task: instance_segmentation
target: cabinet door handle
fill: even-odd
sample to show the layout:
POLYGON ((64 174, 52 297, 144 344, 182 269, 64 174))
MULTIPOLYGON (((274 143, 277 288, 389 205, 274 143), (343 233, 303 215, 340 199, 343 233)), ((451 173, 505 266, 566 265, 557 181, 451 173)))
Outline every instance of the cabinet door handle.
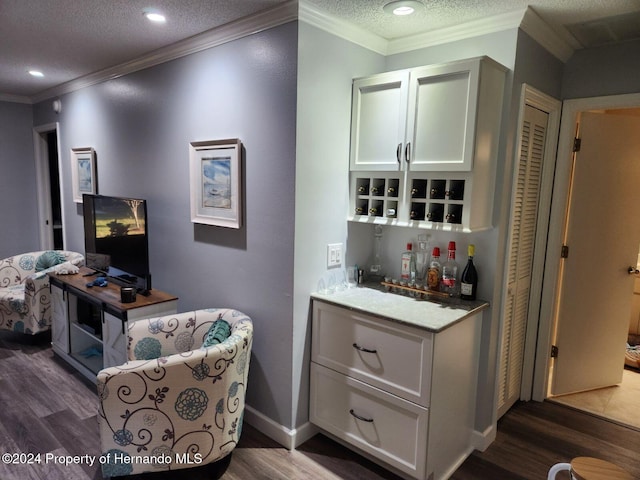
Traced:
POLYGON ((411 146, 410 142, 408 142, 405 147, 405 161, 408 163, 410 160, 411 146))
POLYGON ((353 343, 353 347, 360 351, 367 353, 377 353, 377 350, 375 349, 368 349, 361 346, 356 343, 353 343))
POLYGON ((373 423, 373 418, 369 418, 363 417, 355 413, 353 409, 350 409, 349 413, 354 417, 359 420, 369 423, 373 423))
POLYGON ((398 164, 402 163, 401 162, 401 159, 402 143, 399 143, 397 147, 396 154, 396 156, 398 164))

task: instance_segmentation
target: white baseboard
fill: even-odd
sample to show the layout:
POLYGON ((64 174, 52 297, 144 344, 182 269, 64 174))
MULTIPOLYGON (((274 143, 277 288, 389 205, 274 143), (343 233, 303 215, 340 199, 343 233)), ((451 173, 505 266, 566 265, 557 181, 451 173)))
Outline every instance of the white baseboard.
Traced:
POLYGON ((293 450, 315 435, 319 430, 315 426, 308 422, 296 429, 289 429, 281 425, 248 405, 245 405, 244 420, 249 424, 284 447, 289 450, 293 450))
POLYGON ((484 452, 495 439, 496 437, 497 429, 495 423, 486 429, 482 432, 474 430, 472 434, 472 444, 475 449, 484 452))

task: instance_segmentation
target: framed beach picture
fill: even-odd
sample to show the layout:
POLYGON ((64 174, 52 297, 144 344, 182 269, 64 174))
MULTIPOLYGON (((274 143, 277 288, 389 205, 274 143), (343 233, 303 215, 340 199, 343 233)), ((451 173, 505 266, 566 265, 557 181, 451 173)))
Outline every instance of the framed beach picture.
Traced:
POLYGON ((97 194, 96 158, 94 149, 89 147, 71 148, 71 167, 73 190, 73 200, 77 203, 82 203, 82 195, 86 193, 89 194, 97 194))
POLYGON ((241 160, 242 150, 241 143, 239 139, 194 142, 190 142, 191 221, 197 223, 240 229, 242 222, 241 160))

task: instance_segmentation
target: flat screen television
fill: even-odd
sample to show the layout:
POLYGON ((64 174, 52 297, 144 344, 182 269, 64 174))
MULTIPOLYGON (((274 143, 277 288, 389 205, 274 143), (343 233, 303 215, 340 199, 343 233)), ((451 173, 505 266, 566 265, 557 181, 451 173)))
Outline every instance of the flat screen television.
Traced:
POLYGON ((151 279, 149 267, 147 211, 146 201, 142 199, 83 194, 84 233, 85 237, 85 260, 86 266, 109 277, 116 283, 125 286, 135 286, 138 292, 145 294, 151 289, 151 279))

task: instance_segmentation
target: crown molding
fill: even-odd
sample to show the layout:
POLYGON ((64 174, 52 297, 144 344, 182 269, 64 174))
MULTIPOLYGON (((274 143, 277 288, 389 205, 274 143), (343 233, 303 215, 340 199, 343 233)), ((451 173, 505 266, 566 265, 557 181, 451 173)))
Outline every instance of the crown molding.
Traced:
POLYGON ((518 28, 522 19, 525 14, 525 9, 520 9, 515 11, 471 21, 408 37, 391 40, 388 50, 389 54, 395 54, 467 39, 510 29, 518 28))
POLYGON ((520 28, 553 55, 564 63, 573 55, 574 51, 580 47, 577 41, 570 45, 553 31, 546 22, 539 17, 532 8, 527 8, 521 23, 520 28))
POLYGON ((373 51, 382 55, 387 55, 389 42, 384 38, 372 33, 349 22, 322 11, 302 0, 299 3, 299 19, 309 24, 334 35, 373 51))
POLYGON ((369 32, 346 21, 321 11, 302 0, 300 0, 300 20, 380 54, 385 55, 391 55, 467 39, 511 29, 520 28, 561 61, 566 62, 579 46, 576 42, 573 46, 559 36, 529 7, 432 31, 403 38, 389 40, 369 32))
POLYGON ((0 94, 0 102, 23 103, 27 104, 31 104, 32 102, 31 98, 27 96, 23 96, 6 94, 0 94))
POLYGON ((128 62, 90 74, 52 88, 30 97, 31 102, 35 103, 116 78, 226 43, 296 20, 298 16, 298 1, 291 0, 278 6, 240 19, 194 36, 128 62))

